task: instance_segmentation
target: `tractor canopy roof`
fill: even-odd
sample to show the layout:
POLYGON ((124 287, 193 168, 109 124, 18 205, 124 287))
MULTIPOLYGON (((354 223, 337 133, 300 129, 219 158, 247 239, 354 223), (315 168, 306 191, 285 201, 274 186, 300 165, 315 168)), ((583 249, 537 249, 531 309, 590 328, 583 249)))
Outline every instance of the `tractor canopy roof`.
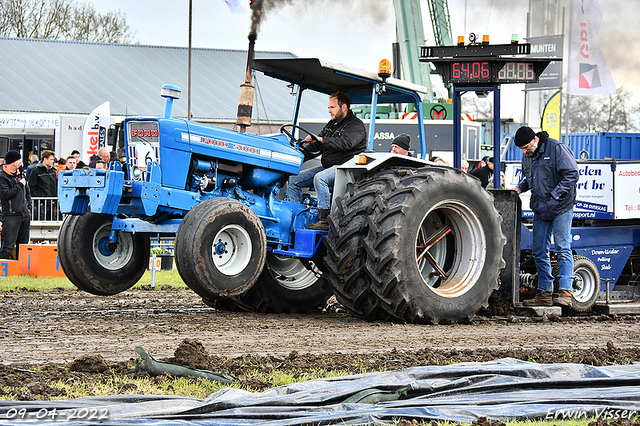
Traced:
MULTIPOLYGON (((373 90, 376 84, 382 86, 383 80, 375 73, 315 58, 292 58, 272 59, 266 58, 253 60, 253 68, 271 77, 295 84, 303 88, 326 94, 330 94, 339 91, 343 92, 349 95, 353 104, 368 104, 372 103, 373 90)), ((390 77, 385 80, 385 92, 378 92, 377 103, 421 103, 428 91, 427 87, 390 77)))

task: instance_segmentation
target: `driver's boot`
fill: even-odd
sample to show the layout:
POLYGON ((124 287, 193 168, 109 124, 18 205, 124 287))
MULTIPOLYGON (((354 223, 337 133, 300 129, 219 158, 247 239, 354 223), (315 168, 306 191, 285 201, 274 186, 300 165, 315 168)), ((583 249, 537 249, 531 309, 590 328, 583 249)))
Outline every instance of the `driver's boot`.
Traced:
POLYGON ((572 292, 569 290, 559 290, 558 296, 553 298, 553 305, 558 306, 563 306, 571 308, 572 306, 572 292))
POLYGON ((534 298, 522 301, 522 306, 552 306, 553 304, 552 295, 552 291, 541 291, 539 290, 534 298))
POLYGON ((319 219, 317 223, 310 225, 308 229, 315 230, 324 231, 328 231, 329 229, 329 224, 327 220, 327 219, 330 209, 318 209, 318 219, 319 219))

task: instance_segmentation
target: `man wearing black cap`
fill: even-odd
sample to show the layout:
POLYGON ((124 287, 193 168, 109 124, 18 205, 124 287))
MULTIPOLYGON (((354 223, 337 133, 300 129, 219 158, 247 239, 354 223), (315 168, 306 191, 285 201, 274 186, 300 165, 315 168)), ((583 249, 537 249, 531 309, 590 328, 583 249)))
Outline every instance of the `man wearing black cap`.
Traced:
POLYGON ((576 196, 576 185, 579 179, 579 173, 577 164, 570 149, 557 140, 550 138, 547 132, 535 133, 531 128, 523 126, 515 133, 514 144, 523 151, 522 164, 522 171, 524 178, 515 189, 518 194, 531 190, 530 206, 534 213, 533 219, 532 246, 538 277, 538 292, 534 298, 522 301, 524 306, 572 306, 573 258, 571 247, 571 227, 576 196), (552 235, 558 256, 559 278, 559 292, 557 297, 553 298, 553 282, 549 254, 552 235))
POLYGON ((410 144, 410 135, 403 133, 395 137, 392 142, 391 148, 391 152, 402 155, 413 156, 409 151, 411 147, 410 144))
POLYGON ((494 165, 493 164, 493 157, 486 157, 486 165, 477 168, 470 172, 471 175, 479 179, 481 182, 482 187, 487 187, 490 178, 493 174, 494 165))
POLYGON ((23 164, 20 154, 16 151, 10 149, 5 156, 5 163, 0 171, 0 198, 2 206, 2 227, 0 253, 0 259, 9 259, 15 247, 17 256, 18 250, 16 243, 21 244, 29 243, 30 212, 31 206, 31 198, 28 184, 22 175, 21 168, 23 164))

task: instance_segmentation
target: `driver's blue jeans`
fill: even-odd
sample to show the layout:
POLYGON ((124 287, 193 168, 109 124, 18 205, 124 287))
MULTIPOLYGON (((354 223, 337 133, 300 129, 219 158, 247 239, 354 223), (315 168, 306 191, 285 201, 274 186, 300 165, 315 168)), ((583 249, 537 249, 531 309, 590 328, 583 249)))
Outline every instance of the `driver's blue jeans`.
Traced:
POLYGON ((301 171, 298 175, 292 177, 289 183, 288 197, 291 202, 298 203, 302 203, 302 188, 306 188, 315 187, 319 209, 330 209, 330 192, 329 188, 334 184, 337 166, 326 169, 321 166, 312 168, 301 171))
POLYGON ((558 260, 559 274, 559 290, 572 290, 573 276, 573 257, 571 247, 571 227, 573 215, 573 208, 551 220, 544 220, 534 213, 533 221, 532 246, 538 277, 538 290, 545 291, 553 291, 553 282, 554 278, 552 274, 549 253, 553 237, 558 260))

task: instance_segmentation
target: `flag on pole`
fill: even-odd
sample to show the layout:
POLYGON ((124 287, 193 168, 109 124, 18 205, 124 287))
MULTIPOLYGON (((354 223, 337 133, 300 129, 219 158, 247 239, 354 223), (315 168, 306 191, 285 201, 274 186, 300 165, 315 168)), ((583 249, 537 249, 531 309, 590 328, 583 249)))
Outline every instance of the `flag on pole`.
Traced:
POLYGON ((224 0, 225 2, 228 6, 231 12, 235 14, 240 14, 244 13, 244 9, 243 8, 240 4, 239 0, 224 0))
POLYGON ((561 95, 561 91, 558 91, 551 97, 545 106, 543 113, 541 126, 542 130, 547 132, 552 139, 561 140, 560 106, 561 95))
POLYGON ((586 95, 612 93, 616 92, 615 84, 598 41, 598 35, 602 19, 601 9, 598 0, 571 0, 571 19, 569 29, 569 46, 567 94, 586 95))
POLYGON ((86 155, 90 159, 93 155, 97 155, 98 149, 106 146, 107 130, 110 124, 110 103, 108 100, 93 110, 86 120, 83 128, 82 155, 86 155))

